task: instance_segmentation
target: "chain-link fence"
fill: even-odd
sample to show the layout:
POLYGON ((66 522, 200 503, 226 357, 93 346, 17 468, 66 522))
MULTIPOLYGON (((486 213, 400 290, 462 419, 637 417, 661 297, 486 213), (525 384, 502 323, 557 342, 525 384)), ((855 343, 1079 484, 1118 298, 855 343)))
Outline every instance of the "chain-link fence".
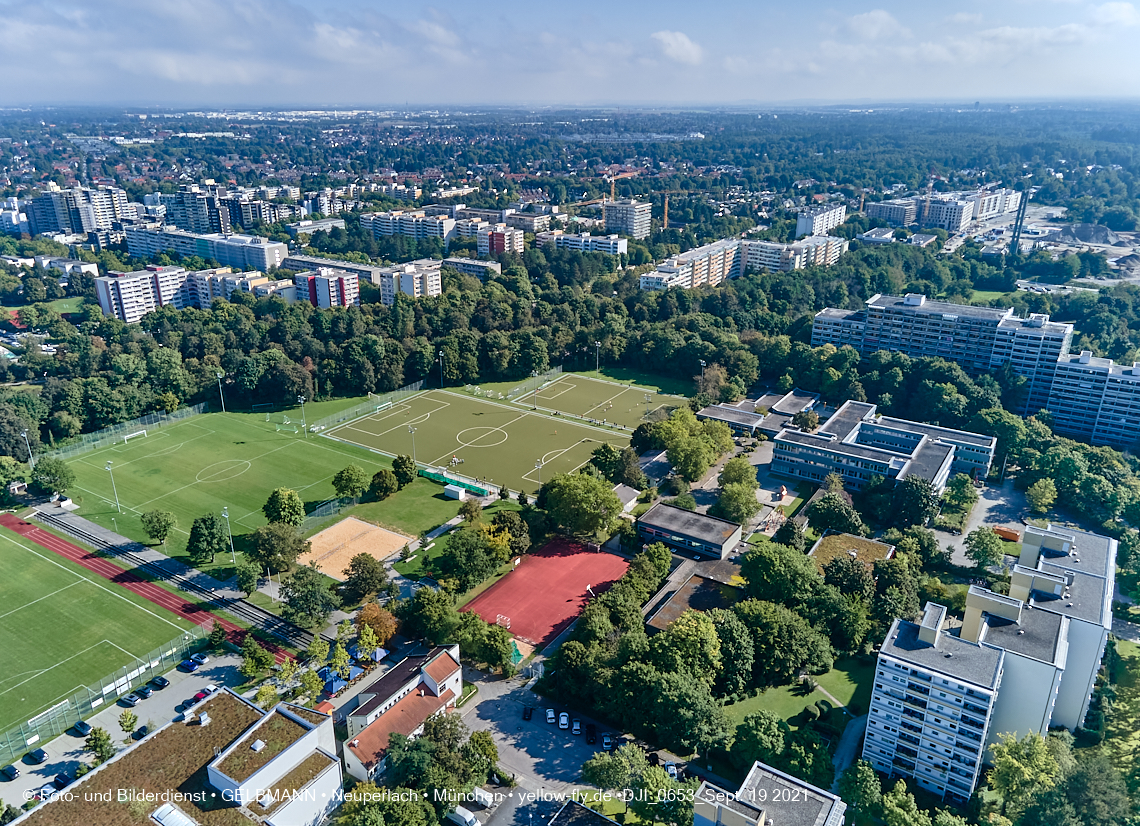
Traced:
POLYGON ((162 675, 198 649, 207 632, 201 626, 195 626, 147 655, 101 679, 97 684, 82 687, 69 697, 20 725, 0 734, 0 764, 6 764, 62 733, 77 722, 103 707, 114 704, 119 698, 156 676, 162 675))
POLYGON ((321 503, 313 510, 307 513, 305 519, 300 528, 301 534, 306 534, 313 529, 322 521, 338 514, 354 500, 350 498, 344 498, 334 497, 321 503))
POLYGON ((538 376, 529 377, 519 386, 512 389, 506 394, 508 399, 513 399, 518 396, 531 392, 549 382, 562 373, 563 369, 561 366, 557 366, 538 376))
POLYGON ((318 432, 340 423, 352 420, 390 406, 420 391, 424 385, 422 380, 386 394, 377 395, 373 394, 368 400, 315 421, 310 424, 309 429, 313 432, 318 432))
POLYGON ((42 456, 61 459, 69 459, 121 441, 123 437, 145 430, 151 430, 207 412, 209 404, 201 403, 190 407, 181 408, 171 413, 153 413, 91 433, 79 436, 75 442, 47 452, 42 456))

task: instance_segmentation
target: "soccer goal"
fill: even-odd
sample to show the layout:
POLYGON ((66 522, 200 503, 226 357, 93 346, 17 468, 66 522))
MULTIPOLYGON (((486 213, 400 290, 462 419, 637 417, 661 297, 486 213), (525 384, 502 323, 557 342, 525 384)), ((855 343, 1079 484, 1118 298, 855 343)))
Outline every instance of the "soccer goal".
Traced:
POLYGON ((509 630, 511 626, 511 620, 509 616, 500 614, 496 614, 496 624, 505 628, 509 630))
POLYGON ((267 403, 260 403, 252 405, 252 412, 257 413, 265 411, 272 411, 276 409, 278 405, 276 402, 271 402, 267 403))
POLYGON ((144 429, 128 434, 124 434, 123 441, 125 445, 129 440, 139 436, 146 437, 148 432, 144 429))

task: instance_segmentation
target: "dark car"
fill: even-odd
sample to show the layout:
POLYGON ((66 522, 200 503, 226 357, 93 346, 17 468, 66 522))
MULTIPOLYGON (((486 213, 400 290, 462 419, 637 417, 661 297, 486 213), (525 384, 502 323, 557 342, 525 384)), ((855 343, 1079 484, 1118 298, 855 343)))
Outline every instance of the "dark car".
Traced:
POLYGON ((156 689, 160 690, 164 689, 170 685, 170 681, 161 676, 157 676, 150 681, 150 684, 154 686, 156 689))
POLYGON ((19 777, 21 773, 18 767, 14 764, 10 764, 1 769, 0 770, 0 776, 2 776, 9 781, 14 780, 19 777))
POLYGON ((57 789, 62 790, 72 783, 72 779, 71 776, 65 773, 61 773, 56 775, 53 781, 54 784, 57 789))
POLYGON ((134 693, 144 699, 150 698, 155 690, 148 685, 144 685, 135 689, 134 693))
POLYGON ((44 749, 40 748, 28 753, 27 758, 32 764, 41 764, 47 761, 48 755, 44 749))
POLYGON ((87 722, 80 720, 74 724, 73 729, 77 736, 84 737, 90 734, 92 730, 92 726, 87 722))
POLYGON ((528 721, 532 719, 534 708, 529 706, 525 706, 523 712, 523 717, 524 721, 528 721))
POLYGON ((592 723, 586 725, 586 742, 589 744, 595 744, 597 739, 596 732, 596 726, 592 723))
POLYGON ((182 661, 179 665, 178 668, 183 671, 189 673, 195 672, 200 668, 200 664, 190 659, 182 661))

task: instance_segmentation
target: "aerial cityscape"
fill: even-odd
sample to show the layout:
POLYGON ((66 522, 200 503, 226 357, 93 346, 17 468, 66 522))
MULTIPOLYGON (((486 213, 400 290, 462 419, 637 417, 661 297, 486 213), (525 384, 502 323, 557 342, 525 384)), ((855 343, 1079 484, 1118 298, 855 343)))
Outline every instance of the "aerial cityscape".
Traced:
POLYGON ((1140 823, 1140 65, 1134 47, 1140 12, 1131 2, 998 3, 948 8, 620 3, 519 9, 341 0, 167 4, 55 0, 4 6, 7 83, 0 113, 0 825, 77 826, 1131 826, 1140 823))

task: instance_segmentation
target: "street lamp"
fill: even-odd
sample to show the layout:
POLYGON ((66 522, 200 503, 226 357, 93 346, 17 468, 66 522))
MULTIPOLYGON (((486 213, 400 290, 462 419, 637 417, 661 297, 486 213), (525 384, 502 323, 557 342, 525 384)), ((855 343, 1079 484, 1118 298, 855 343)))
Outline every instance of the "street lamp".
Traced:
POLYGON ((298 395, 297 399, 299 403, 300 403, 303 421, 303 436, 307 435, 307 421, 304 408, 304 404, 306 400, 305 395, 298 395))
POLYGON ((217 379, 222 410, 225 414, 224 394, 222 384, 222 380, 225 374, 221 371, 217 371, 216 374, 217 379))
POLYGON ((236 573, 236 554, 234 548, 234 544, 232 535, 232 531, 230 527, 230 521, 228 511, 228 507, 223 507, 222 514, 227 523, 227 531, 231 548, 231 556, 233 564, 235 568, 235 575, 236 573))
POLYGON ((116 508, 119 513, 121 513, 121 506, 120 506, 117 494, 117 489, 114 480, 112 468, 112 461, 108 460, 104 469, 109 472, 113 489, 116 504, 116 508))
POLYGON ((24 439, 27 447, 29 468, 30 470, 34 470, 34 458, 31 450, 27 432, 25 429, 22 433, 24 439))
POLYGON ((600 371, 600 351, 601 341, 595 341, 596 355, 596 372, 600 371))
POLYGON ((413 451, 413 457, 414 463, 415 461, 418 467, 418 461, 416 457, 416 452, 414 435, 417 429, 409 425, 408 427, 408 431, 411 436, 413 451))
POLYGON ((443 362, 444 352, 441 348, 438 353, 438 357, 440 366, 441 383, 440 387, 443 388, 444 376, 444 364, 443 362))
POLYGON ((705 369, 707 365, 705 360, 701 359, 699 363, 702 369, 701 378, 701 392, 704 392, 705 388, 705 369))

